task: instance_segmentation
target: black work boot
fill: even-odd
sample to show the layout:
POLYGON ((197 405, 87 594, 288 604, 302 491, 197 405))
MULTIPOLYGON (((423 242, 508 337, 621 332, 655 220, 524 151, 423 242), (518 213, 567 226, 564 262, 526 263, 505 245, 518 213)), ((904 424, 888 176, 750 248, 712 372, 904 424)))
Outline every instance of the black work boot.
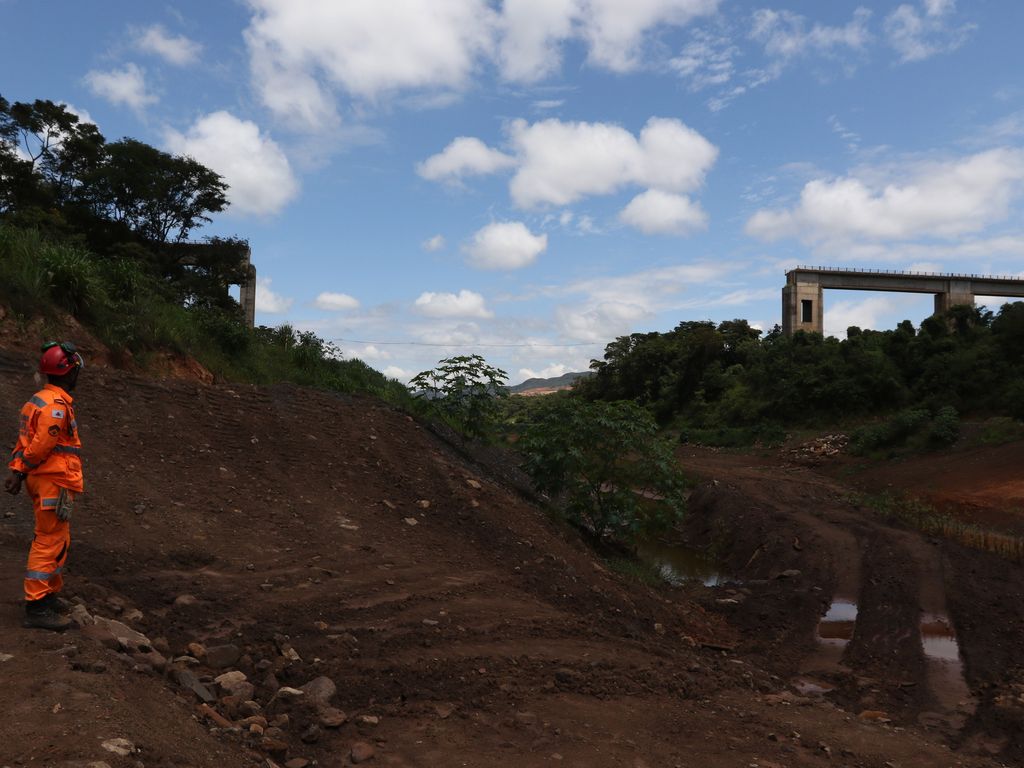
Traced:
POLYGON ((24 628, 37 628, 55 631, 65 631, 71 624, 71 620, 60 614, 56 608, 56 600, 54 595, 49 595, 39 600, 25 602, 25 618, 23 624, 24 628))

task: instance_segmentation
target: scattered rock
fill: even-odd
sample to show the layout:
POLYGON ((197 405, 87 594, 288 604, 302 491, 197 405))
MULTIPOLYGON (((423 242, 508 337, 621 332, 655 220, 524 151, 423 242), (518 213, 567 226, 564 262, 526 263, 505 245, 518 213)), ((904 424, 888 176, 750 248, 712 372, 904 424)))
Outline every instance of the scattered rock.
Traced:
POLYGON ((69 616, 74 623, 81 627, 85 627, 94 624, 94 618, 88 611, 84 605, 76 604, 70 611, 69 616))
POLYGON ((379 716, 369 715, 361 715, 358 719, 361 724, 372 726, 375 726, 379 724, 380 720, 379 716))
POLYGON ((403 519, 405 523, 411 526, 415 526, 418 525, 418 520, 413 517, 407 517, 403 519))
POLYGON ((395 504, 390 501, 386 499, 382 500, 383 505, 392 510, 394 510, 397 508, 395 504))
POLYGON ((430 508, 431 504, 430 500, 425 499, 417 500, 416 504, 419 508, 426 509, 430 508))
POLYGON ((102 742, 101 747, 110 752, 119 756, 127 756, 133 753, 136 749, 133 743, 123 738, 116 738, 102 742))
POLYGON ((321 734, 321 730, 319 726, 315 724, 310 724, 303 732, 300 736, 301 742, 308 744, 312 744, 319 741, 321 734))
POLYGON ((435 704, 434 709, 440 719, 447 719, 452 715, 456 709, 455 704, 445 703, 435 704))
POLYGON ((188 594, 183 594, 176 597, 172 604, 176 607, 180 607, 191 606, 197 604, 198 600, 195 596, 188 594))
POLYGON ((306 759, 302 758, 295 758, 290 760, 285 763, 285 768, 306 768, 310 765, 310 761, 306 759))
POLYGON ((240 649, 235 645, 229 644, 210 647, 206 649, 206 664, 213 669, 226 669, 236 664, 240 657, 240 649))
POLYGON ((212 703, 217 700, 207 687, 201 683, 197 676, 192 671, 185 669, 177 668, 173 670, 172 675, 180 686, 191 691, 198 697, 201 702, 208 704, 212 703))
POLYGON ((467 485, 472 488, 478 490, 482 488, 482 484, 478 481, 471 478, 467 478, 466 481, 467 485))
POLYGON ((285 755, 288 750, 288 742, 281 740, 265 736, 260 742, 260 749, 268 754, 277 755, 285 755))
POLYGON ((206 655, 207 651, 203 644, 196 642, 192 642, 187 645, 186 649, 188 654, 198 659, 204 659, 206 655))
POLYGON ((4 654, 0 654, 0 664, 11 660, 16 657, 10 654, 2 653, 4 654))
POLYGON ((255 686, 247 681, 246 675, 239 671, 232 671, 223 674, 215 678, 215 681, 222 691, 231 696, 235 696, 244 701, 252 698, 255 693, 255 686))
POLYGON ((85 768, 112 768, 108 763, 101 761, 95 761, 87 764, 85 768))
POLYGON ((858 719, 863 720, 880 722, 885 723, 891 722, 891 721, 886 712, 879 710, 864 710, 858 714, 858 719))
POLYGON ((320 676, 302 686, 301 689, 307 700, 317 707, 326 706, 329 702, 336 692, 336 685, 331 679, 325 676, 320 676))
POLYGON ((799 570, 795 569, 788 569, 779 573, 776 578, 780 579, 793 578, 799 577, 803 573, 799 570))
POLYGON ((350 759, 353 764, 359 764, 374 759, 375 755, 375 748, 366 742, 355 742, 350 749, 350 759))
POLYGON ((319 714, 319 721, 320 725, 326 728, 333 729, 340 728, 348 719, 346 714, 342 711, 338 709, 330 707, 324 707, 319 714))

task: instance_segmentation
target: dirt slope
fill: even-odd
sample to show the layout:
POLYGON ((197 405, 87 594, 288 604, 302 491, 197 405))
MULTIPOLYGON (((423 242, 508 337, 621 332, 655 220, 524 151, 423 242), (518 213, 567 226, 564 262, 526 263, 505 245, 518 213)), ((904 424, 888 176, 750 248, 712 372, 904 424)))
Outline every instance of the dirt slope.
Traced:
MULTIPOLYGON (((90 368, 76 396, 88 471, 88 493, 76 511, 67 590, 93 616, 118 619, 145 635, 148 643, 125 654, 116 635, 89 627, 56 637, 21 630, 20 578, 31 528, 26 498, 0 500, 0 660, 0 752, 0 766, 165 766, 348 765, 361 748, 374 752, 370 764, 400 766, 824 766, 996 765, 992 760, 952 754, 940 735, 858 720, 826 700, 796 695, 769 659, 771 648, 737 654, 707 647, 756 645, 759 630, 705 611, 683 590, 649 590, 606 571, 574 537, 404 415, 376 403, 284 386, 266 389, 152 381, 106 369, 90 368), (311 705, 317 685, 301 696, 288 691, 320 677, 330 677, 329 712, 311 705), (229 669, 243 673, 252 687, 217 690, 214 678, 229 669), (198 709, 195 690, 215 692, 214 715, 198 709), (135 751, 120 757, 102 744, 124 738, 135 751)), ((33 390, 27 357, 11 349, 0 354, 0 408, 12 430, 18 407, 33 390)))

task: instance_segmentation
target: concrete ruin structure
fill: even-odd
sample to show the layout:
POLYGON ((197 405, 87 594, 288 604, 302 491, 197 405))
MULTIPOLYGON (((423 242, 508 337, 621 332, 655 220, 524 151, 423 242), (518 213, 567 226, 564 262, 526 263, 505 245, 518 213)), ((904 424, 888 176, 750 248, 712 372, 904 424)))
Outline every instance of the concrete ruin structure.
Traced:
POLYGON ((245 254, 245 268, 246 281, 239 284, 239 302, 242 308, 246 326, 252 330, 255 326, 257 275, 256 268, 251 262, 251 251, 246 247, 245 254))
POLYGON ((934 294, 935 299, 935 313, 940 314, 957 305, 974 305, 976 295, 1024 298, 1024 280, 1019 278, 968 274, 944 274, 818 267, 798 267, 786 273, 787 281, 782 292, 782 331, 788 335, 801 331, 824 333, 824 289, 922 293, 934 294))
MULTIPOLYGON (((233 241, 232 247, 237 247, 236 251, 240 272, 245 276, 238 281, 239 289, 239 303, 242 309, 245 323, 249 329, 253 329, 255 325, 257 278, 256 268, 251 261, 251 249, 242 241, 233 241)), ((204 250, 213 247, 223 247, 223 242, 213 243, 186 243, 175 243, 168 247, 179 253, 178 260, 182 266, 197 266, 200 262, 198 254, 204 250)))

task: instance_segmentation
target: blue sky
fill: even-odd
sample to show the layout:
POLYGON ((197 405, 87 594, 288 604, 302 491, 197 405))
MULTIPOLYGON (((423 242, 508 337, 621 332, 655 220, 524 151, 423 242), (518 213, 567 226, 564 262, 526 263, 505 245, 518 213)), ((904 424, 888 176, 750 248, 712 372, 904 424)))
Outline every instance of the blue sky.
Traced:
MULTIPOLYGON (((12 101, 46 98, 67 103, 112 139, 127 135, 198 158, 231 183, 231 208, 200 234, 233 234, 249 238, 260 277, 258 322, 311 328, 350 355, 404 380, 449 355, 479 352, 509 372, 510 381, 583 369, 618 334, 670 329, 682 320, 746 318, 766 330, 779 321, 785 269, 801 264, 1002 274, 1024 271, 1024 47, 1024 4, 1016 0, 828 0, 239 0, 235 2, 93 3, 0 0, 0 93, 12 101)), ((918 323, 931 311, 931 296, 828 292, 825 310, 826 331, 841 335, 849 324, 886 329, 907 317, 918 323)))

